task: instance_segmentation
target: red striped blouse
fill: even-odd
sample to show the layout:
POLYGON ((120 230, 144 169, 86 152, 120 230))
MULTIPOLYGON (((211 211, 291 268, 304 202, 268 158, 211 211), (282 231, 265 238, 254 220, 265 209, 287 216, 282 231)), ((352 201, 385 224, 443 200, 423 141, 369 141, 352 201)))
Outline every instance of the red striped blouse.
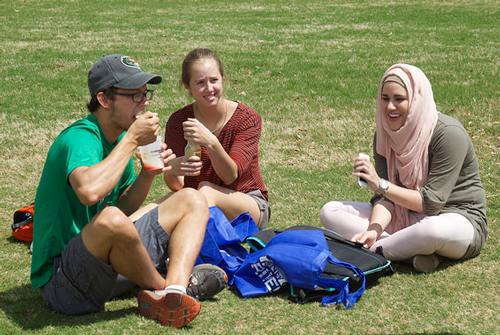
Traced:
MULTIPOLYGON (((238 171, 238 177, 231 185, 225 185, 216 173, 212 165, 206 149, 202 147, 202 153, 201 158, 203 165, 200 175, 191 177, 185 177, 184 182, 184 187, 188 187, 197 188, 200 181, 208 181, 217 185, 229 188, 239 192, 246 193, 255 190, 260 190, 268 201, 268 193, 260 172, 258 158, 258 147, 261 131, 262 121, 260 115, 251 108, 240 103, 239 102, 233 115, 221 130, 217 137, 224 149, 237 165, 238 171)), ((179 157, 184 155, 184 149, 186 145, 186 141, 183 136, 183 130, 182 123, 188 118, 194 118, 193 104, 190 104, 172 114, 167 122, 165 136, 165 141, 170 149, 179 157)))

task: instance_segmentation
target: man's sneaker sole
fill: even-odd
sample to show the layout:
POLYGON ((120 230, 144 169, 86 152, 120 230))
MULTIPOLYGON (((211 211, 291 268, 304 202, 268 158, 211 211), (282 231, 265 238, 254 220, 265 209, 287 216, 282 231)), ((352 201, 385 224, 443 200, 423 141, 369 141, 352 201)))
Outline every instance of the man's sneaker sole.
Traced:
POLYGON ((138 293, 138 305, 140 314, 148 318, 151 318, 157 320, 164 325, 180 328, 190 323, 198 314, 201 308, 201 304, 194 298, 184 294, 175 292, 170 292, 166 294, 159 294, 154 291, 143 290, 138 293))

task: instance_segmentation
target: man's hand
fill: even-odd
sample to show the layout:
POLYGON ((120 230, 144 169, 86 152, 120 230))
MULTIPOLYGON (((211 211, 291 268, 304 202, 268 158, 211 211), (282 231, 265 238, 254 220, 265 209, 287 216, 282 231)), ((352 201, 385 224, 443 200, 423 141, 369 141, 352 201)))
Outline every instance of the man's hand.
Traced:
POLYGON ((132 124, 128 129, 127 134, 136 142, 138 146, 146 145, 151 143, 155 141, 158 134, 159 128, 159 121, 158 114, 148 111, 139 116, 132 124))
POLYGON ((176 157, 176 156, 171 149, 167 149, 167 145, 164 143, 162 143, 162 149, 161 156, 164 163, 164 167, 162 169, 158 169, 148 170, 144 168, 144 165, 142 161, 142 156, 139 150, 136 153, 136 157, 139 158, 144 171, 154 177, 155 176, 164 172, 172 170, 172 166, 171 163, 176 157))

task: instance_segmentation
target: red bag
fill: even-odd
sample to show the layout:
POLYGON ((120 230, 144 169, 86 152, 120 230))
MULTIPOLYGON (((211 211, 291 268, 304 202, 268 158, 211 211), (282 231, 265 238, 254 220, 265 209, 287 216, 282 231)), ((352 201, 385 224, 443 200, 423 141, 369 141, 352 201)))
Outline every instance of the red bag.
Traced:
POLYGON ((26 242, 32 242, 33 238, 33 223, 34 207, 34 203, 30 204, 30 205, 20 209, 16 210, 14 214, 14 222, 11 227, 13 236, 19 240, 26 242))

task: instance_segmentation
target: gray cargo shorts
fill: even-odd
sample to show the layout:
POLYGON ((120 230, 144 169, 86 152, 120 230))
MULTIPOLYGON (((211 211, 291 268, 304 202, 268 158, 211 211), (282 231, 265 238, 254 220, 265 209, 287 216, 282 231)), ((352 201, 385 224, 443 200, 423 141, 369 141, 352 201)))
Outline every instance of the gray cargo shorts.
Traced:
MULTIPOLYGON (((40 289, 48 307, 68 315, 95 312, 102 310, 106 301, 112 297, 126 292, 137 285, 115 272, 111 265, 104 262, 89 252, 82 241, 81 233, 69 241, 61 255, 55 258, 53 275, 49 281, 40 289)), ((166 273, 165 262, 168 257, 168 243, 171 236, 158 224, 158 207, 145 214, 134 223, 140 236, 141 240, 152 260, 154 265, 160 273, 166 273)))

